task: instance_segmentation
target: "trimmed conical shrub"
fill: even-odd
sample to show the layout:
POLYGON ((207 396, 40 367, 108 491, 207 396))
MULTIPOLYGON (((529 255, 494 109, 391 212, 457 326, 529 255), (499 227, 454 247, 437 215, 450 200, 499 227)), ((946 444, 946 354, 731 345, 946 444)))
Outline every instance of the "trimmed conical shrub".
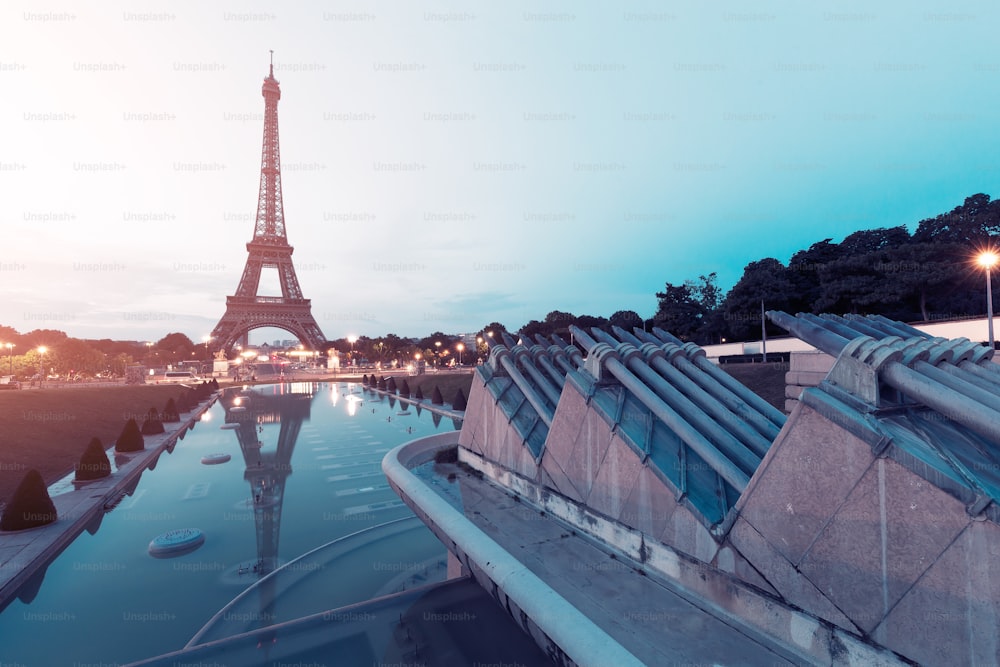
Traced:
POLYGON ((155 408, 150 408, 141 430, 142 435, 152 435, 164 433, 165 429, 155 408))
POLYGON ((144 440, 139 428, 134 418, 130 418, 126 423, 114 446, 117 452, 129 452, 140 451, 144 449, 144 440))
POLYGON ((367 387, 369 383, 369 379, 366 373, 362 377, 362 385, 367 387))
POLYGON ((467 406, 467 401, 463 391, 461 388, 459 388, 452 403, 452 408, 455 410, 459 410, 464 411, 467 406))
POLYGON ((432 393, 431 403, 435 405, 443 405, 443 398, 439 388, 435 385, 434 389, 432 393))
POLYGON ((389 377, 386 382, 386 390, 392 393, 396 393, 398 389, 394 377, 389 377))
POLYGON ((0 519, 0 531, 16 531, 45 525, 54 522, 58 518, 56 509, 49 495, 41 475, 36 469, 31 469, 26 474, 13 494, 0 519))
POLYGON ((378 380, 377 387, 380 390, 386 391, 387 385, 385 377, 384 376, 378 380))
POLYGON ((421 402, 424 398, 422 390, 422 387, 418 385, 417 389, 415 393, 415 399, 417 400, 421 400, 421 402))
POLYGON ((213 391, 218 391, 219 389, 219 384, 217 379, 213 378, 210 383, 211 387, 213 391))
POLYGON ((399 389, 399 393, 401 397, 409 398, 411 396, 411 392, 410 388, 406 379, 403 379, 399 389))
POLYGON ((103 478, 111 475, 111 465, 99 438, 93 436, 76 465, 75 476, 76 481, 85 481, 103 478))
POLYGON ((179 412, 176 404, 173 398, 169 398, 163 412, 161 415, 161 421, 170 423, 175 422, 179 422, 180 420, 179 412))

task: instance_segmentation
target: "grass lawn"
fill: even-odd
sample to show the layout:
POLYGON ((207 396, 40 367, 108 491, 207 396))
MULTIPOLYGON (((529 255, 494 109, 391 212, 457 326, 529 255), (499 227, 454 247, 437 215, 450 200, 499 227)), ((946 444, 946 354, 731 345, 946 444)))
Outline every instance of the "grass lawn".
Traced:
POLYGON ((128 418, 135 416, 139 425, 151 406, 162 412, 168 399, 178 397, 183 389, 176 385, 148 385, 142 386, 107 385, 103 386, 32 389, 0 391, 0 503, 7 501, 29 468, 37 468, 48 485, 71 472, 92 437, 97 436, 106 447, 113 445, 128 418))
MULTIPOLYGON (((115 386, 51 388, 0 392, 0 505, 8 499, 26 472, 32 468, 38 469, 46 483, 50 484, 71 472, 91 437, 97 436, 107 448, 115 442, 127 418, 135 416, 139 424, 151 406, 161 411, 169 398, 178 398, 182 388, 175 385, 115 386)), ((724 366, 725 370, 779 409, 783 411, 786 363, 732 364, 724 366)), ((459 388, 469 397, 473 376, 471 372, 449 371, 410 377, 403 373, 383 373, 396 378, 397 384, 406 379, 413 393, 420 387, 425 398, 429 400, 435 386, 439 388, 445 403, 451 405, 459 388)))

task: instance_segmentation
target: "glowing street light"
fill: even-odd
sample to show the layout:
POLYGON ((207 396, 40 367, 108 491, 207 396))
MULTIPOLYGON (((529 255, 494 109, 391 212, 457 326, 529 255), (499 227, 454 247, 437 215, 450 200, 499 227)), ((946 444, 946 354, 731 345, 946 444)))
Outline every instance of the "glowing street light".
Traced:
POLYGON ((456 346, 457 351, 458 349, 459 355, 459 366, 463 365, 462 364, 462 354, 464 350, 465 345, 461 342, 459 342, 456 346))
POLYGON ((41 388, 45 378, 44 369, 44 356, 48 350, 46 346, 39 346, 37 350, 39 354, 39 387, 41 388))
POLYGON ((12 369, 12 351, 15 346, 15 344, 9 342, 4 345, 7 347, 9 355, 9 374, 13 376, 12 369))
POLYGON ((993 307, 992 299, 991 276, 991 269, 1000 261, 1000 257, 994 250, 988 250, 980 253, 977 258, 977 263, 985 269, 986 277, 987 305, 988 331, 989 345, 990 349, 994 349, 993 307))

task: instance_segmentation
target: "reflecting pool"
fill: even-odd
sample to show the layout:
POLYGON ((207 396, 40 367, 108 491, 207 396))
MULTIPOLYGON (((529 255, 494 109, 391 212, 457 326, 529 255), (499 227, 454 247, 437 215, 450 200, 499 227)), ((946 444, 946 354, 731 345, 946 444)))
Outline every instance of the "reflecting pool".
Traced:
POLYGON ((125 663, 181 649, 213 619, 212 633, 233 620, 241 628, 296 618, 300 611, 293 599, 304 598, 302 608, 335 608, 408 586, 407 577, 421 583, 443 579, 444 548, 425 527, 411 527, 384 542, 366 558, 314 560, 315 579, 296 574, 297 589, 287 605, 274 605, 255 617, 244 609, 229 619, 217 615, 242 593, 282 565, 333 541, 380 524, 413 516, 389 487, 379 465, 385 453, 400 443, 460 426, 452 420, 366 391, 356 384, 288 383, 226 390, 193 431, 159 459, 154 470, 144 472, 133 493, 105 515, 96 534, 83 533, 49 565, 36 595, 28 604, 14 599, 0 615, 3 661, 31 667, 35 665, 125 663), (165 533, 190 528, 201 530, 205 541, 191 550, 154 558, 149 551, 150 542, 165 533))

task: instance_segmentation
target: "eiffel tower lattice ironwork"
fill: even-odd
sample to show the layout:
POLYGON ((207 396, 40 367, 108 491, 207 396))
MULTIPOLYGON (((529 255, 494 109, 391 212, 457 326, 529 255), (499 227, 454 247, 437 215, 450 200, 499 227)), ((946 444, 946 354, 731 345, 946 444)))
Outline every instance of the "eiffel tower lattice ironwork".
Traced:
POLYGON ((303 296, 292 262, 293 247, 289 245, 286 235, 282 198, 277 110, 280 93, 279 83, 274 77, 272 57, 269 76, 263 80, 262 94, 265 100, 265 110, 259 196, 253 240, 247 243, 248 258, 235 295, 227 297, 227 310, 211 334, 212 349, 229 352, 236 342, 245 338, 250 330, 265 327, 279 328, 295 335, 306 348, 317 350, 327 341, 311 312, 311 302, 303 296), (282 295, 278 296, 258 296, 261 271, 265 268, 277 269, 282 295))

